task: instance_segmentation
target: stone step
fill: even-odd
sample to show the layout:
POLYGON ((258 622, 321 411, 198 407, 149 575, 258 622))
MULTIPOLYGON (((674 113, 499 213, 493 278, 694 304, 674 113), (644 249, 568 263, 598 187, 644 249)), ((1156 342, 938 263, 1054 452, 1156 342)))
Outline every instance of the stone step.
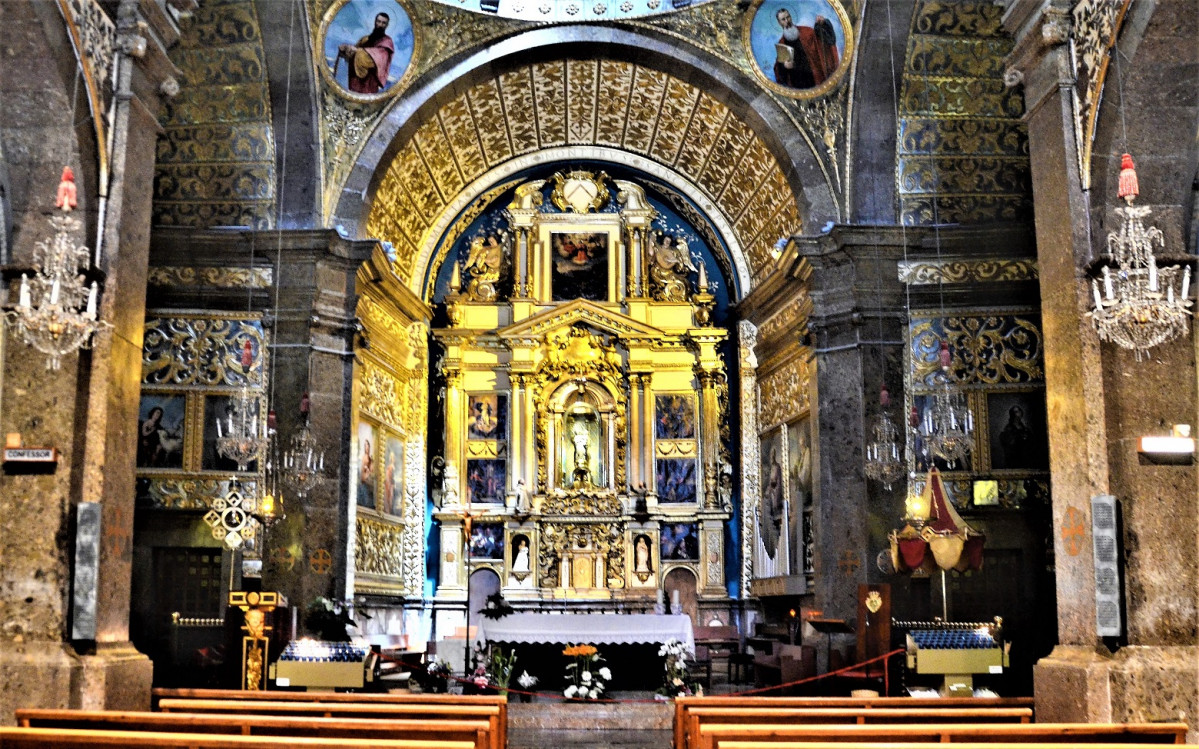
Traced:
POLYGON ((672 741, 673 703, 644 700, 617 702, 567 702, 544 699, 533 703, 511 702, 508 709, 509 727, 508 731, 509 749, 544 749, 548 747, 570 747, 574 749, 602 749, 610 746, 625 749, 668 749, 672 741))

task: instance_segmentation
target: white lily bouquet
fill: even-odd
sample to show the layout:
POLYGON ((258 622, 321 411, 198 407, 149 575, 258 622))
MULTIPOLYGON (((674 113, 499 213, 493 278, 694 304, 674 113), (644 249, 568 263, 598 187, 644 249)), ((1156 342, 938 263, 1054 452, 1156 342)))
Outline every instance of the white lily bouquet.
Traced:
POLYGON ((573 657, 575 661, 565 666, 568 685, 564 690, 564 695, 567 699, 586 700, 594 700, 600 698, 611 678, 611 673, 607 667, 602 665, 604 660, 593 645, 581 644, 565 648, 563 654, 568 657, 573 657))
POLYGON ((670 698, 682 696, 690 696, 694 694, 694 685, 690 679, 686 660, 693 657, 693 652, 682 642, 675 638, 670 638, 660 647, 658 655, 665 658, 665 672, 663 686, 657 690, 657 694, 670 698))

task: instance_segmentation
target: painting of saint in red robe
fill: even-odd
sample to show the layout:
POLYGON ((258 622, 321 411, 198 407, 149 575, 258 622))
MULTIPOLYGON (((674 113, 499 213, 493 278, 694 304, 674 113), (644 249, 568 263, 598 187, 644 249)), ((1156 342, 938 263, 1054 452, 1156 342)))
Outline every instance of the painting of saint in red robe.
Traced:
POLYGON ((326 31, 324 46, 326 60, 337 83, 354 94, 371 95, 382 93, 394 85, 408 67, 413 53, 413 32, 408 16, 400 5, 392 0, 351 0, 336 12, 326 31))

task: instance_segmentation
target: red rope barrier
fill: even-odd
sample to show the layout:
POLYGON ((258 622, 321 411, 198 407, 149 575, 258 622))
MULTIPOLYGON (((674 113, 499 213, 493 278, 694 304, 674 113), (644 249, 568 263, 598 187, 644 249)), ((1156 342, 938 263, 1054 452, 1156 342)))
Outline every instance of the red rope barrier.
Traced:
MULTIPOLYGON (((904 648, 897 648, 887 653, 822 674, 776 685, 728 693, 720 696, 745 696, 768 692, 820 680, 854 670, 883 660, 884 695, 889 692, 889 660, 892 656, 905 652, 904 648)), ((546 699, 555 699, 565 701, 572 701, 606 703, 649 703, 661 701, 656 699, 616 699, 574 700, 566 697, 562 694, 530 691, 507 687, 501 689, 509 694, 536 696, 546 699)), ((424 670, 424 664, 413 664, 379 653, 380 660, 397 664, 414 671, 424 670)), ((471 679, 447 675, 446 678, 464 684, 469 684, 475 687, 480 687, 471 679)), ((500 691, 499 687, 489 686, 488 688, 500 691)))

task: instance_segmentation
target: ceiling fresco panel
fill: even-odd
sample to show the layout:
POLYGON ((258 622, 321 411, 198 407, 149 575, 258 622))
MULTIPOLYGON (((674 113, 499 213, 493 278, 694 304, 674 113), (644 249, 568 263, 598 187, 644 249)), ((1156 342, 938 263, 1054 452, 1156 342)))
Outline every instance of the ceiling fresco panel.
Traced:
POLYGON ((502 126, 506 117, 498 83, 493 79, 472 87, 467 97, 473 118, 478 128, 478 133, 484 158, 489 168, 513 156, 512 144, 509 138, 509 130, 502 126))
POLYGON ((663 163, 674 165, 677 159, 690 121, 695 110, 700 91, 698 89, 677 79, 672 78, 668 80, 662 107, 658 120, 657 132, 650 150, 654 157, 663 163))
POLYGON ((535 113, 537 123, 538 139, 542 148, 566 145, 565 76, 565 63, 561 61, 535 64, 533 74, 533 86, 535 113))
POLYGON ((619 147, 624 143, 624 131, 632 88, 635 69, 633 65, 627 63, 606 60, 599 62, 599 85, 604 95, 599 97, 597 111, 596 143, 604 145, 619 147))
POLYGON ((467 101, 467 95, 463 94, 446 103, 439 113, 443 130, 445 132, 460 174, 467 175, 479 173, 488 167, 484 158, 477 127, 467 101))
POLYGON ((668 76, 663 73, 639 67, 636 71, 633 90, 629 105, 628 120, 625 131, 624 147, 638 153, 648 153, 651 146, 663 104, 668 76))
POLYGON ((595 142, 598 98, 597 84, 598 66, 596 61, 574 61, 567 62, 566 92, 567 140, 573 144, 583 144, 595 142))
POLYGON ((534 72, 531 67, 500 75, 499 84, 505 111, 505 118, 503 122, 495 123, 479 123, 482 125, 493 124, 498 127, 506 126, 509 132, 509 139, 516 154, 522 154, 538 151, 541 147, 538 138, 537 115, 534 103, 532 77, 534 72))

